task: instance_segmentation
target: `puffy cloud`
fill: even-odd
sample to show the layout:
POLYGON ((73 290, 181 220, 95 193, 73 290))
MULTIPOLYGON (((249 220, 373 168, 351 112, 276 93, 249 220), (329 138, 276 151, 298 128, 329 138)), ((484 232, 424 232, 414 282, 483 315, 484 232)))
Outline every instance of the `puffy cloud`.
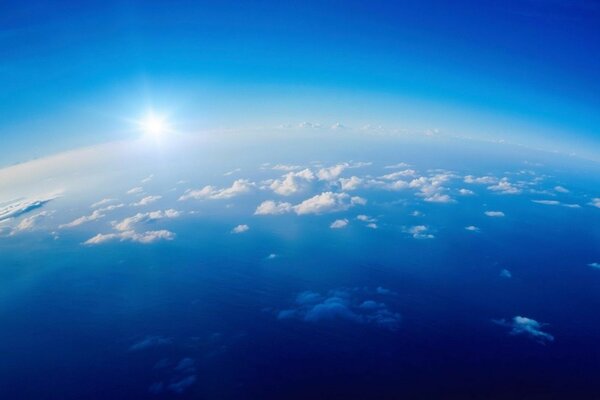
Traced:
POLYGON ((430 196, 425 197, 424 200, 428 202, 441 203, 452 203, 456 201, 449 196, 450 195, 438 193, 435 193, 430 196))
POLYGON ((287 202, 277 202, 270 200, 268 200, 261 203, 257 208, 254 214, 257 215, 277 215, 286 213, 292 211, 292 204, 287 202))
POLYGON ((523 191, 518 187, 513 184, 506 178, 503 178, 495 184, 487 187, 489 190, 498 192, 502 194, 519 194, 523 191))
POLYGON ((367 228, 374 229, 378 229, 378 225, 375 223, 371 222, 366 225, 367 228))
POLYGON ((504 212, 500 211, 485 211, 484 214, 489 217, 503 217, 505 216, 504 212))
POLYGON ((478 232, 481 230, 477 227, 472 225, 468 226, 467 227, 466 225, 465 230, 474 232, 478 232))
POLYGON ((181 201, 192 199, 227 199, 232 198, 250 191, 254 184, 244 179, 239 179, 234 181, 231 187, 225 188, 218 188, 209 185, 197 190, 192 190, 188 189, 179 199, 181 201))
POLYGON ((147 196, 143 198, 138 202, 131 204, 134 206, 145 206, 155 202, 156 201, 162 198, 162 196, 158 195, 150 195, 152 196, 147 196))
POLYGON ((464 181, 465 183, 474 184, 492 184, 497 182, 499 180, 496 178, 491 176, 487 176, 477 177, 470 175, 468 175, 464 177, 464 181))
POLYGON ((98 234, 84 242, 85 245, 96 245, 101 244, 115 240, 124 241, 130 241, 145 244, 150 244, 162 240, 172 240, 175 238, 175 234, 167 230, 148 231, 140 233, 131 230, 116 233, 102 234, 98 234))
POLYGON ((331 181, 336 180, 339 176, 345 169, 349 167, 349 163, 343 163, 330 167, 321 169, 317 172, 317 176, 319 180, 327 181, 331 181))
POLYGON ((119 222, 114 224, 115 229, 119 231, 129 231, 134 229, 134 225, 141 223, 151 222, 162 219, 170 219, 179 217, 182 214, 178 211, 173 209, 168 209, 162 212, 161 210, 143 213, 138 213, 132 217, 128 217, 119 222))
MULTIPOLYGON (((338 290, 329 291, 325 296, 316 292, 308 291, 299 293, 292 308, 279 311, 278 316, 279 320, 296 319, 311 323, 316 323, 336 321, 346 321, 359 324, 368 324, 391 331, 398 331, 401 318, 400 314, 392 311, 385 303, 368 298, 364 298, 365 294, 357 290, 338 290)), ((384 295, 377 290, 374 295, 384 295)))
POLYGON ((588 264, 588 266, 593 268, 596 269, 600 269, 600 263, 596 262, 595 262, 588 264))
POLYGON ((286 171, 294 171, 302 168, 303 167, 296 165, 278 164, 272 167, 273 170, 286 171))
POLYGON ((360 214, 361 215, 357 215, 356 219, 363 222, 367 222, 372 223, 370 222, 374 222, 378 221, 376 219, 369 216, 368 215, 360 214))
POLYGON ((463 188, 462 187, 459 191, 459 194, 463 196, 467 196, 474 195, 474 192, 471 190, 463 188))
POLYGON ((231 233, 238 234, 246 232, 251 228, 248 225, 244 224, 239 224, 241 225, 238 225, 231 230, 231 233))
POLYGON ((344 178, 340 178, 340 182, 341 188, 344 191, 350 191, 355 190, 359 188, 363 182, 364 181, 360 178, 356 176, 353 176, 347 179, 344 178))
POLYGON ((414 179, 409 182, 409 187, 419 190, 418 196, 424 197, 424 200, 429 202, 444 203, 450 203, 455 201, 450 196, 444 193, 447 189, 442 185, 453 177, 450 173, 443 172, 445 173, 439 173, 429 177, 422 176, 414 179))
POLYGON ((366 200, 357 196, 351 197, 345 193, 324 192, 308 199, 293 207, 294 211, 299 215, 314 214, 322 214, 326 213, 346 210, 355 205, 362 205, 366 204, 366 200))
POLYGON ((143 192, 143 188, 141 187, 134 187, 126 192, 126 194, 132 195, 135 194, 139 194, 143 192))
POLYGON ((336 220, 330 224, 330 228, 333 229, 338 229, 345 228, 348 224, 349 223, 348 219, 338 219, 336 220))
POLYGON ((288 196, 296 193, 302 190, 306 187, 307 183, 315 179, 314 175, 310 169, 305 169, 298 172, 290 172, 284 175, 281 179, 275 180, 271 183, 269 187, 276 193, 284 196, 288 196))
POLYGON ((550 334, 542 331, 541 328, 548 325, 526 317, 516 316, 511 320, 493 320, 496 324, 510 328, 510 335, 525 335, 537 341, 538 343, 543 344, 554 341, 554 337, 550 334))
POLYGON ((411 234, 413 238, 418 239, 433 239, 435 236, 432 234, 428 233, 429 229, 427 226, 423 225, 416 225, 418 226, 413 226, 405 229, 405 232, 411 234))
POLYGON ((590 205, 594 206, 595 207, 600 208, 600 198, 593 198, 591 202, 590 201, 590 205))
POLYGON ((118 204, 114 205, 111 205, 107 207, 97 209, 93 211, 90 215, 82 216, 68 223, 59 225, 59 228, 70 228, 78 226, 88 222, 94 221, 102 218, 106 216, 106 212, 123 207, 124 207, 124 204, 118 204))
POLYGON ((561 204, 560 201, 554 200, 533 200, 531 201, 538 204, 549 205, 559 205, 561 204))

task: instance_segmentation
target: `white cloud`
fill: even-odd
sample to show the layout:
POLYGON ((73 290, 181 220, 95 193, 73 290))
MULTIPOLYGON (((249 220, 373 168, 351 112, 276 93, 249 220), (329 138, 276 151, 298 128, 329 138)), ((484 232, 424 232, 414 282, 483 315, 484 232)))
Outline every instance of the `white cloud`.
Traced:
POLYGON ((363 182, 364 181, 360 178, 356 176, 353 176, 347 179, 344 178, 340 178, 340 182, 341 188, 344 191, 350 191, 355 190, 359 188, 363 182))
POLYGON ((503 217, 506 215, 501 211, 485 211, 484 214, 489 217, 503 217))
POLYGON ((511 320, 494 320, 495 323, 507 327, 511 329, 509 333, 512 335, 523 335, 528 336, 541 344, 554 341, 554 337, 550 334, 542 331, 541 328, 547 325, 526 317, 516 316, 511 320))
POLYGON ((600 263, 596 262, 595 262, 588 264, 588 266, 593 268, 596 269, 600 269, 600 263))
POLYGON ((53 214, 53 212, 47 211, 43 211, 36 214, 23 218, 17 226, 12 230, 10 234, 13 235, 22 232, 32 230, 38 225, 39 221, 53 214))
POLYGON ((374 229, 378 229, 378 225, 376 223, 372 223, 372 222, 366 225, 367 228, 374 229))
POLYGON ((428 233, 429 228, 427 226, 423 225, 416 225, 418 226, 413 226, 406 229, 405 230, 405 231, 413 236, 413 238, 418 239, 433 239, 435 236, 432 234, 428 233))
POLYGON ((327 181, 331 181, 336 180, 339 176, 345 169, 349 167, 349 163, 343 163, 330 167, 321 169, 317 172, 317 176, 319 180, 327 181))
POLYGON ((294 211, 299 215, 314 214, 321 214, 338 211, 346 210, 355 205, 362 205, 366 204, 366 200, 358 196, 352 197, 345 193, 324 192, 308 199, 293 207, 294 211))
POLYGON ((456 201, 450 197, 450 196, 446 194, 435 193, 430 196, 424 198, 424 200, 428 202, 441 203, 452 203, 456 201))
POLYGON ((126 194, 132 195, 133 194, 138 194, 143 192, 143 188, 141 187, 134 187, 126 192, 126 194))
POLYGON ((241 171, 241 168, 235 168, 235 169, 228 171, 223 174, 225 176, 230 176, 236 173, 241 171))
POLYGON ((273 170, 286 171, 294 171, 302 168, 301 166, 297 165, 278 164, 272 167, 273 170))
POLYGON ((10 218, 14 218, 32 211, 42 207, 47 203, 57 198, 59 195, 48 195, 44 196, 40 196, 33 198, 28 198, 16 200, 4 205, 0 206, 0 221, 5 220, 10 218))
POLYGON ((156 201, 162 198, 162 196, 158 195, 150 195, 152 196, 147 196, 143 198, 138 202, 131 204, 134 206, 145 206, 155 202, 156 201))
POLYGON ((374 222, 378 221, 376 219, 369 216, 368 215, 360 214, 361 215, 357 215, 356 219, 363 222, 374 222))
POLYGON ((96 208, 116 201, 116 199, 108 198, 104 198, 95 203, 90 206, 90 208, 96 208))
POLYGON ((494 185, 488 186, 489 190, 498 192, 502 194, 519 194, 523 191, 521 189, 513 184, 506 178, 502 178, 501 180, 494 185))
POLYGON ((487 176, 477 177, 470 175, 468 175, 464 177, 464 181, 465 183, 474 184, 492 184, 498 182, 497 178, 491 176, 487 176))
POLYGON ((117 223, 114 223, 114 228, 119 231, 125 232, 126 231, 132 231, 135 225, 139 223, 144 223, 151 222, 162 219, 170 219, 175 218, 180 216, 182 214, 180 212, 173 209, 169 209, 164 211, 159 210, 157 211, 142 213, 138 213, 134 216, 128 217, 117 223))
POLYGON ((410 167, 410 165, 406 163, 402 162, 399 163, 391 165, 388 165, 383 168, 387 169, 392 169, 405 168, 410 167))
POLYGON ((292 211, 292 204, 285 202, 277 202, 270 200, 268 200, 261 203, 257 208, 254 214, 257 215, 277 215, 286 213, 292 211))
POLYGON ((558 205, 562 204, 558 201, 556 200, 530 200, 533 202, 538 204, 549 205, 558 205))
POLYGON ((590 205, 594 206, 595 207, 600 208, 600 198, 593 198, 591 202, 590 201, 590 205))
POLYGON ((94 221, 105 217, 107 211, 112 211, 119 208, 124 207, 124 204, 116 204, 94 210, 90 215, 83 216, 76 219, 68 223, 59 225, 59 228, 70 228, 78 226, 88 222, 94 221))
POLYGON ((556 192, 563 193, 569 193, 570 191, 564 187, 562 186, 555 186, 554 189, 556 192))
POLYGON ((467 196, 474 195, 474 192, 471 190, 463 188, 462 187, 459 191, 459 194, 463 196, 467 196))
POLYGON ((336 220, 330 224, 330 228, 333 229, 338 229, 345 228, 348 224, 349 223, 348 219, 338 219, 336 220))
POLYGON ((105 243, 113 240, 137 242, 143 244, 149 244, 154 243, 160 240, 172 240, 175 238, 175 234, 167 230, 158 230, 156 231, 148 231, 141 233, 137 233, 134 231, 126 231, 117 233, 99 234, 91 238, 84 242, 85 245, 96 245, 105 243))
POLYGON ((466 225, 465 230, 475 232, 479 232, 480 230, 481 229, 475 226, 471 225, 469 226, 467 226, 466 225))
POLYGON ((247 225, 245 224, 241 224, 239 225, 238 225, 232 229, 231 233, 238 234, 246 232, 251 228, 247 225))
POLYGON ((151 174, 145 178, 141 180, 141 183, 147 183, 151 181, 154 177, 154 176, 155 175, 151 174))
POLYGON ((307 183, 315 179, 314 175, 310 169, 305 169, 298 172, 290 172, 284 175, 281 179, 275 180, 271 183, 269 187, 276 193, 284 196, 288 196, 296 193, 302 190, 306 187, 307 183))
POLYGON ((239 179, 234 181, 231 187, 225 188, 218 188, 209 185, 197 190, 187 190, 179 199, 179 201, 184 201, 190 199, 227 199, 232 198, 250 191, 254 184, 244 179, 239 179))
POLYGON ((416 171, 412 169, 404 169, 406 170, 399 171, 381 176, 380 179, 389 180, 396 180, 400 178, 416 176, 416 171))

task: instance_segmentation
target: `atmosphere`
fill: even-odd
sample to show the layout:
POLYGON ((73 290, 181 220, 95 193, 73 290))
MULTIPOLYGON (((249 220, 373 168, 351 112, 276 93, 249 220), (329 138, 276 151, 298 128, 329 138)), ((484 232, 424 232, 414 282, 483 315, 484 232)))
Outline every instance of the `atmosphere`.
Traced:
POLYGON ((85 400, 180 399, 233 400, 467 400, 599 400, 600 396, 600 0, 412 1, 71 1, 0 1, 0 400, 85 400))

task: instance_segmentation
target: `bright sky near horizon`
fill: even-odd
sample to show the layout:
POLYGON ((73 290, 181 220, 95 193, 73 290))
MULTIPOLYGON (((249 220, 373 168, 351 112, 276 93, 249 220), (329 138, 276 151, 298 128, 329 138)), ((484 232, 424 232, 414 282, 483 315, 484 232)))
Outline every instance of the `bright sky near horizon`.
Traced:
POLYGON ((169 122, 188 130, 228 127, 242 128, 312 121, 331 125, 338 121, 349 126, 377 125, 410 130, 438 129, 459 135, 487 138, 502 138, 539 147, 577 152, 592 158, 600 158, 600 3, 594 0, 510 1, 423 1, 390 2, 318 1, 295 3, 269 1, 233 2, 175 1, 5 2, 0 5, 0 138, 3 150, 0 166, 83 146, 127 137, 135 131, 127 120, 144 118, 150 108, 173 116, 169 122))

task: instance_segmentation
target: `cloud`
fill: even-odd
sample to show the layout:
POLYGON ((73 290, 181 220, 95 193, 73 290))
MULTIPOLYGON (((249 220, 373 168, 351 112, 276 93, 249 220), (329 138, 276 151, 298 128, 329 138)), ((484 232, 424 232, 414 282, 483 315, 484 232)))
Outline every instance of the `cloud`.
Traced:
POLYGON ((338 219, 336 220, 330 224, 330 228, 333 229, 338 229, 345 228, 348 224, 349 223, 348 219, 338 219))
POLYGON ((363 182, 364 181, 360 178, 356 176, 353 176, 347 179, 345 178, 340 178, 340 183, 342 191, 350 191, 355 190, 359 188, 363 182))
POLYGON ((153 180, 154 176, 155 175, 151 174, 149 175, 145 178, 141 180, 141 183, 147 183, 153 180))
POLYGON ((562 186, 555 186, 554 189, 556 192, 563 193, 569 193, 570 191, 564 187, 562 186))
POLYGON ((241 168, 236 168, 234 169, 224 173, 223 175, 225 176, 229 176, 233 175, 233 174, 241 171, 241 168))
POLYGON ((373 229, 378 229, 378 225, 375 223, 369 223, 365 226, 368 228, 373 229))
POLYGON ((512 278, 512 273, 510 271, 506 269, 502 269, 499 274, 500 277, 508 279, 512 278))
POLYGON ((112 205, 94 210, 90 215, 82 216, 68 223, 59 225, 60 229, 66 228, 70 228, 82 225, 82 224, 93 221, 98 220, 106 216, 106 212, 114 210, 119 208, 124 207, 124 204, 115 204, 117 205, 112 205))
POLYGON ((169 382, 166 386, 163 381, 153 383, 149 388, 149 393, 157 395, 163 393, 166 389, 176 394, 182 394, 197 382, 196 367, 196 363, 194 359, 187 357, 185 357, 176 364, 170 372, 170 377, 169 382))
POLYGON ((191 199, 229 199, 237 196, 241 194, 248 193, 255 184, 243 179, 239 179, 234 181, 231 187, 225 188, 218 188, 209 185, 197 190, 192 190, 188 189, 179 199, 179 201, 183 201, 191 199))
POLYGON ((474 195, 474 192, 471 190, 463 188, 462 187, 459 191, 459 194, 463 196, 467 196, 474 195))
POLYGON ((367 215, 361 214, 359 215, 357 215, 356 219, 363 222, 368 222, 370 223, 375 222, 378 220, 367 215))
POLYGON ((36 198, 20 199, 16 200, 0 206, 0 221, 5 220, 11 218, 15 218, 32 211, 38 209, 42 207, 49 202, 57 198, 59 195, 50 195, 46 196, 41 196, 36 198))
POLYGON ((456 201, 450 197, 450 196, 446 194, 435 193, 430 196, 425 197, 424 200, 428 202, 441 203, 452 203, 456 201))
POLYGON ((533 202, 538 204, 549 205, 559 205, 561 204, 560 201, 554 200, 530 200, 533 202))
POLYGON ((432 239, 436 237, 432 234, 428 233, 429 228, 427 226, 423 225, 416 225, 418 226, 413 226, 405 229, 405 232, 411 234, 413 238, 418 239, 432 239))
POLYGON ((588 266, 593 268, 596 269, 600 269, 600 263, 596 262, 595 262, 588 264, 588 266))
POLYGON ((39 221, 53 214, 53 212, 47 211, 43 211, 25 218, 21 220, 19 224, 11 231, 10 235, 14 235, 19 233, 32 230, 38 225, 39 221))
POLYGON ((132 195, 133 194, 139 194, 143 192, 143 188, 141 187, 134 187, 126 192, 126 194, 132 195))
POLYGON ((299 215, 316 214, 322 214, 326 213, 346 210, 355 205, 362 205, 366 204, 366 200, 360 197, 351 197, 345 193, 324 192, 308 199, 293 207, 294 211, 299 215))
POLYGON ((489 217, 503 217, 505 216, 504 212, 500 211, 485 211, 484 214, 489 217))
POLYGON ((155 202, 156 201, 162 198, 162 196, 158 195, 153 195, 155 196, 150 195, 152 196, 147 196, 143 198, 138 202, 131 204, 134 206, 145 206, 155 202))
POLYGON ((145 338, 133 344, 129 349, 129 351, 137 351, 144 350, 150 348, 159 346, 163 346, 172 344, 172 338, 167 338, 160 336, 146 336, 145 338))
POLYGON ((600 208, 600 198, 593 198, 591 202, 589 204, 595 207, 600 208))
POLYGON ((471 225, 469 226, 467 226, 466 225, 465 230, 475 232, 479 232, 480 230, 481 229, 475 226, 471 225))
POLYGON ((400 178, 411 177, 416 175, 416 171, 412 169, 404 169, 406 170, 399 171, 381 176, 380 179, 389 180, 396 180, 400 178))
POLYGON ((464 177, 464 181, 465 183, 474 184, 492 184, 497 182, 498 180, 497 178, 490 176, 475 177, 471 175, 468 175, 464 177))
POLYGON ((117 233, 99 234, 89 239, 84 242, 85 245, 96 245, 101 244, 115 240, 136 242, 142 244, 150 244, 162 240, 167 240, 169 241, 174 239, 176 235, 172 232, 167 230, 159 230, 155 231, 147 231, 142 233, 138 233, 134 231, 126 231, 117 233))
POLYGON ((519 194, 523 191, 520 188, 509 182, 510 181, 506 178, 502 178, 501 180, 494 185, 488 186, 488 189, 492 191, 498 192, 502 194, 519 194))
POLYGON ((96 208, 116 201, 116 199, 109 198, 105 198, 91 205, 90 208, 96 208))
POLYGON ((286 171, 294 171, 302 168, 303 167, 296 165, 278 164, 272 167, 273 170, 286 171))
POLYGON ((339 289, 330 291, 325 295, 311 291, 302 292, 298 294, 292 308, 279 311, 277 315, 279 320, 295 319, 310 323, 317 323, 343 321, 359 324, 366 324, 391 331, 398 331, 401 318, 400 314, 392 311, 385 303, 364 297, 368 295, 381 296, 385 294, 378 291, 374 293, 366 294, 358 290, 339 289))
POLYGON ((248 225, 244 224, 239 224, 241 225, 238 225, 231 230, 231 233, 238 234, 246 232, 251 228, 248 225))
POLYGON ((326 181, 331 181, 336 180, 339 176, 345 169, 349 167, 349 163, 342 163, 331 167, 325 168, 320 169, 316 174, 319 180, 326 181))
POLYGON ((392 169, 405 168, 410 167, 410 164, 404 163, 405 162, 401 162, 399 163, 385 166, 384 169, 392 169))
POLYGON ((310 169, 305 169, 298 172, 290 172, 284 175, 281 179, 275 180, 268 186, 276 193, 284 196, 288 196, 296 193, 304 189, 308 183, 316 178, 310 169))
POLYGON ((170 384, 169 384, 168 388, 175 393, 179 394, 183 393, 196 382, 197 379, 195 375, 190 375, 185 377, 170 384))
POLYGON ((292 211, 292 204, 287 202, 277 202, 270 200, 268 200, 263 202, 259 205, 255 211, 254 215, 278 215, 286 213, 292 211))
POLYGON ((541 344, 554 341, 554 337, 550 334, 542 331, 541 328, 548 325, 526 317, 516 316, 513 319, 508 321, 504 319, 498 320, 493 320, 493 322, 499 325, 510 328, 510 335, 524 335, 529 337, 541 344))
POLYGON ((135 225, 139 223, 145 223, 152 222, 163 219, 170 219, 179 217, 182 214, 178 211, 173 209, 168 209, 162 212, 161 210, 143 213, 138 213, 132 217, 128 217, 119 222, 114 224, 114 228, 119 231, 128 231, 133 230, 135 225))

